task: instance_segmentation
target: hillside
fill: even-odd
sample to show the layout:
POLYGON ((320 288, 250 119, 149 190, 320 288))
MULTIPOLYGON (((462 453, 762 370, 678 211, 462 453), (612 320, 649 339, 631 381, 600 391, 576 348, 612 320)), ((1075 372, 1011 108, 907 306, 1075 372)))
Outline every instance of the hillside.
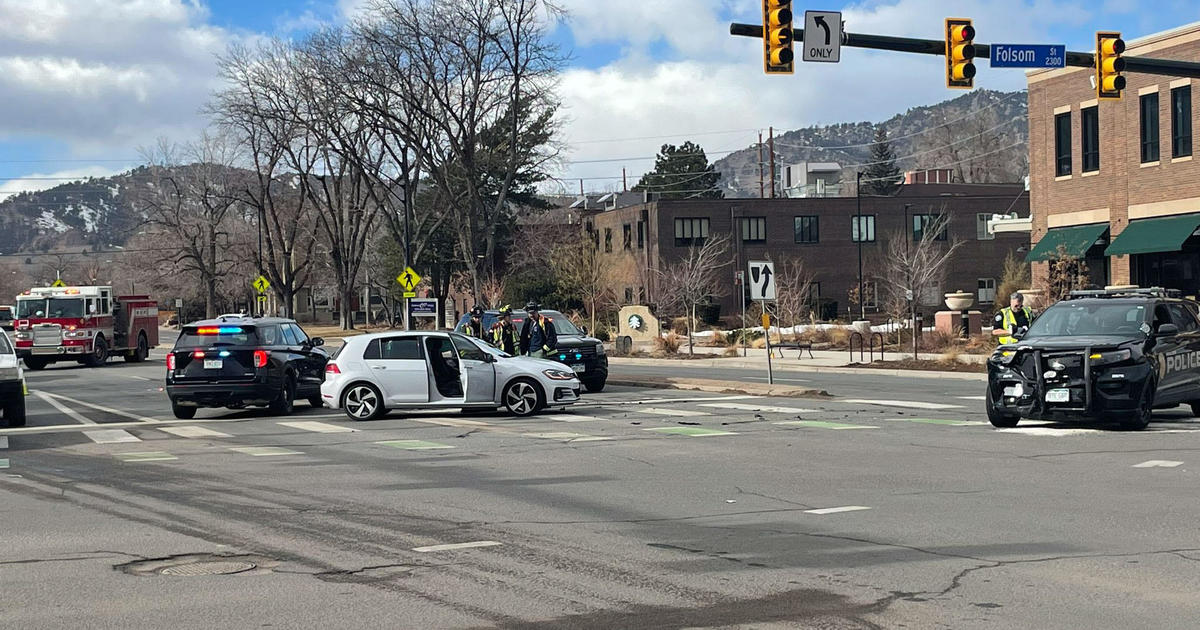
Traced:
MULTIPOLYGON (((902 170, 954 168, 957 180, 967 182, 1019 182, 1027 173, 1027 101, 1024 93, 975 90, 956 98, 933 105, 912 108, 880 123, 888 133, 902 170)), ((843 179, 853 179, 855 171, 870 161, 870 144, 874 134, 875 122, 855 122, 803 128, 776 134, 775 144, 777 168, 803 161, 836 162, 843 166, 843 179)), ((721 184, 727 197, 758 196, 758 147, 752 145, 716 161, 715 166, 724 175, 721 184)))

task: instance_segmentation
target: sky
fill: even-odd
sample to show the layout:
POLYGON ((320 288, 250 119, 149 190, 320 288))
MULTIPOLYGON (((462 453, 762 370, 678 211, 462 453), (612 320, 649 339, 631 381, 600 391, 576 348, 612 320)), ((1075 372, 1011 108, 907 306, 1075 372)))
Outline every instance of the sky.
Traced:
MULTIPOLYGON (((755 143, 759 131, 771 126, 784 130, 816 124, 884 120, 911 107, 935 103, 961 94, 944 88, 941 57, 844 48, 840 64, 797 63, 794 76, 764 76, 759 41, 728 35, 729 22, 761 22, 759 0, 552 0, 567 10, 567 17, 551 26, 551 36, 568 59, 560 80, 563 162, 548 190, 578 193, 581 178, 587 191, 621 190, 623 167, 630 185, 653 165, 653 157, 663 143, 699 142, 713 159, 755 143)), ((49 187, 69 179, 122 172, 143 162, 144 151, 161 139, 182 143, 198 137, 206 123, 203 108, 213 90, 221 85, 215 61, 228 47, 273 37, 295 38, 323 25, 342 23, 360 11, 365 0, 0 0, 0 195, 49 187)), ((828 1, 816 6, 793 5, 798 16, 804 9, 841 10, 848 32, 940 39, 944 17, 973 17, 979 43, 1064 43, 1069 50, 1091 51, 1095 30, 1119 30, 1127 40, 1200 20, 1200 1, 1158 0, 1150 12, 1136 0, 966 0, 954 3, 956 16, 945 14, 947 2, 934 0, 828 1)), ((1025 86, 1022 71, 994 69, 978 62, 977 88, 1015 90, 1025 86)))

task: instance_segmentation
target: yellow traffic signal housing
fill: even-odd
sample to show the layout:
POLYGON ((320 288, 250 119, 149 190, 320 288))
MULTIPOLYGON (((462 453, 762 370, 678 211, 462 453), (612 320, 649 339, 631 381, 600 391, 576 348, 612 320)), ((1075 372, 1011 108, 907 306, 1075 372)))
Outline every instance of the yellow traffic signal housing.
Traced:
POLYGON ((975 55, 975 49, 973 42, 975 35, 975 30, 972 25, 972 20, 963 18, 945 18, 946 69, 946 84, 948 88, 967 89, 973 88, 973 78, 977 72, 973 62, 975 55))
POLYGON ((766 74, 792 74, 794 70, 793 36, 791 0, 762 0, 763 20, 764 70, 766 74))
POLYGON ((1125 61, 1121 55, 1125 50, 1125 45, 1118 32, 1101 31, 1096 34, 1095 68, 1096 74, 1096 91, 1098 99, 1120 99, 1122 91, 1126 86, 1126 79, 1120 74, 1125 68, 1125 61))

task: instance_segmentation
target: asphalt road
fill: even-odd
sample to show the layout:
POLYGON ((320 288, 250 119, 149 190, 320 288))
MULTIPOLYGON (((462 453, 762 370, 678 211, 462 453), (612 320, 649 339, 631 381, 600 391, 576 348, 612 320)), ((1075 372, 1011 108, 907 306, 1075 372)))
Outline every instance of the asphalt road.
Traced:
MULTIPOLYGON (((251 412, 202 411, 196 421, 174 421, 160 389, 163 366, 159 360, 91 369, 64 366, 30 374, 29 428, 0 430, 0 474, 0 627, 47 628, 240 627, 470 628, 1193 628, 1200 617, 1196 486, 1200 455, 1200 425, 1181 410, 1161 412, 1150 432, 1136 433, 1041 424, 994 431, 980 412, 979 383, 868 375, 796 374, 836 397, 831 400, 773 399, 616 387, 573 408, 525 420, 450 412, 392 416, 356 424, 329 410, 301 409, 292 419, 251 412), (206 568, 239 573, 185 577, 206 568)), ((705 369, 707 377, 734 379, 736 375, 705 369)))

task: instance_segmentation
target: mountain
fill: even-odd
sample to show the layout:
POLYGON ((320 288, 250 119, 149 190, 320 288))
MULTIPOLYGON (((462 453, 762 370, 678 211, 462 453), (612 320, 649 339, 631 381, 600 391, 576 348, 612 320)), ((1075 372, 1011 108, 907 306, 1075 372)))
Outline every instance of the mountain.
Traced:
MULTIPOLYGON (((982 183, 1019 182, 1028 172, 1028 151, 1027 100, 1025 91, 1008 92, 975 90, 962 96, 933 105, 916 107, 879 123, 889 134, 901 170, 952 168, 957 181, 982 183)), ((870 163, 870 146, 877 123, 853 122, 803 128, 785 132, 775 137, 776 167, 780 173, 784 166, 801 162, 835 162, 842 165, 842 181, 853 180, 856 172, 870 163)), ((730 154, 714 163, 722 175, 721 186, 727 197, 757 197, 759 190, 759 151, 756 144, 730 154)))

